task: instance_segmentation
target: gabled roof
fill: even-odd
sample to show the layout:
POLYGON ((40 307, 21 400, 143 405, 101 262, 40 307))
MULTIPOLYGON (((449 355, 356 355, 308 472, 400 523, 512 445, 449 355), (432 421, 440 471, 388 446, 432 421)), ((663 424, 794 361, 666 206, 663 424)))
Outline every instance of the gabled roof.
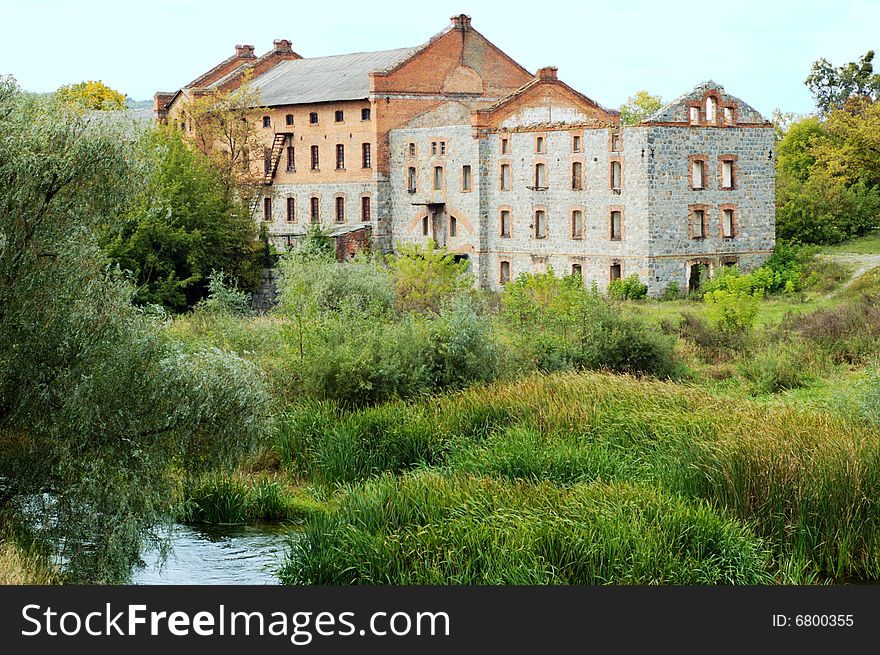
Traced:
POLYGON ((722 103, 735 103, 737 107, 737 124, 749 124, 762 125, 767 123, 766 119, 756 110, 740 99, 726 93, 723 86, 710 80, 696 85, 693 90, 682 95, 662 107, 653 114, 644 119, 640 124, 673 123, 687 124, 689 120, 688 115, 688 107, 691 102, 702 102, 708 93, 715 92, 720 95, 722 103))
POLYGON ((550 92, 561 95, 568 102, 583 109, 587 115, 592 115, 592 122, 610 125, 618 122, 619 111, 608 109, 559 80, 556 76, 556 67, 549 67, 540 69, 534 78, 509 95, 490 106, 482 109, 477 109, 474 113, 474 127, 485 128, 499 120, 495 117, 504 117, 517 108, 528 103, 530 98, 543 93, 550 92))
POLYGON ((254 78, 249 86, 259 91, 260 103, 265 106, 287 105, 365 99, 369 97, 370 86, 369 73, 383 70, 394 66, 410 57, 419 48, 402 48, 398 49, 283 61, 265 73, 254 78))

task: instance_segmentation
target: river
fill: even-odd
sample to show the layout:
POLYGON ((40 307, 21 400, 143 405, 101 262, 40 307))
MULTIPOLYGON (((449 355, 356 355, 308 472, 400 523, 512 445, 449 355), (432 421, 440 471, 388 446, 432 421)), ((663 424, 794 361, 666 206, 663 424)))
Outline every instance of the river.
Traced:
POLYGON ((156 552, 144 553, 146 567, 135 571, 132 580, 132 584, 155 585, 274 585, 280 583, 275 573, 283 561, 288 549, 288 540, 292 530, 288 527, 279 525, 200 527, 176 525, 170 533, 172 549, 164 565, 160 566, 156 552))

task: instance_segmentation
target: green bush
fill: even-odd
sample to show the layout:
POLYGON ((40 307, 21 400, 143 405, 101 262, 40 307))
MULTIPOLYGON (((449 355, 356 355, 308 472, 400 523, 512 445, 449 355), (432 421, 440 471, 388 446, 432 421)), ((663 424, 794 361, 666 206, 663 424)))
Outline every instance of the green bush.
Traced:
POLYGON ((666 286, 660 299, 664 301, 672 301, 681 299, 683 297, 683 293, 678 283, 674 281, 670 281, 666 286))
POLYGON ((607 291, 609 298, 620 300, 639 300, 647 297, 648 287, 641 282, 637 274, 634 273, 624 279, 618 279, 614 280, 610 283, 607 291))
POLYGON ((811 351, 808 344, 798 341, 775 344, 771 349, 761 351, 742 361, 739 365, 739 370, 751 384, 754 391, 758 393, 777 393, 785 390, 806 387, 816 382, 817 376, 813 369, 822 364, 814 360, 811 367, 811 351))

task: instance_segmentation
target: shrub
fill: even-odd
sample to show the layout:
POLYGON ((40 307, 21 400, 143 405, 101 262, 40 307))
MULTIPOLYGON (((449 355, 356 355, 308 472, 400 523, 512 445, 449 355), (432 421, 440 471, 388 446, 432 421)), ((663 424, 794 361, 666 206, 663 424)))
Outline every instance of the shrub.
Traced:
POLYGON ((742 361, 739 366, 739 370, 752 385, 754 391, 758 393, 777 393, 781 391, 809 386, 815 382, 817 377, 811 368, 821 367, 821 363, 816 361, 810 362, 810 350, 806 343, 786 341, 770 349, 762 351, 742 361))
POLYGON ((212 314, 223 314, 237 316, 245 316, 251 314, 250 295, 238 289, 234 284, 230 287, 226 275, 221 271, 212 271, 209 276, 208 289, 208 297, 196 304, 196 309, 212 314))
POLYGON ((674 339, 663 334, 638 318, 625 316, 615 307, 605 302, 594 303, 582 320, 578 341, 577 361, 581 367, 593 369, 604 369, 620 373, 645 374, 660 377, 675 377, 681 374, 681 366, 675 357, 674 339))
POLYGON ((660 299, 664 301, 672 301, 681 299, 684 296, 678 283, 674 281, 670 281, 665 288, 660 299))
POLYGON ((621 300, 637 300, 647 298, 648 287, 640 281, 637 274, 634 273, 624 279, 620 279, 614 280, 610 283, 607 291, 609 298, 621 300))
POLYGON ((793 332, 823 348, 836 362, 855 364, 864 363, 869 357, 880 354, 880 307, 875 301, 848 301, 836 307, 817 310, 808 314, 787 316, 784 320, 782 326, 783 331, 793 332))
POLYGON ((401 312, 439 313, 441 307, 454 296, 473 286, 473 276, 468 273, 468 264, 466 260, 458 261, 445 247, 438 249, 434 241, 430 239, 424 247, 420 244, 398 245, 396 254, 388 257, 388 263, 393 275, 397 307, 401 312))

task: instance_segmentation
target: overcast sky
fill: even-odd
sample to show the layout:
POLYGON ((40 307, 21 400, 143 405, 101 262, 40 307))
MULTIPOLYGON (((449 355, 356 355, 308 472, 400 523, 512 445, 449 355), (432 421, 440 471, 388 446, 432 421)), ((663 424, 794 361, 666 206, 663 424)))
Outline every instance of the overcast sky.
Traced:
POLYGON ((134 4, 119 0, 0 0, 0 73, 12 73, 24 89, 41 92, 88 79, 98 79, 136 99, 149 99, 156 90, 175 90, 233 53, 234 44, 254 44, 259 55, 271 48, 273 39, 290 38, 295 51, 306 57, 419 45, 444 28, 453 14, 471 14, 474 27, 530 71, 546 65, 558 66, 560 79, 607 107, 617 107, 640 88, 670 99, 711 78, 767 115, 775 108, 802 113, 812 111, 812 100, 803 83, 814 60, 824 56, 836 65, 855 60, 870 49, 880 50, 880 0, 797 1, 751 0, 602 1, 422 0, 379 2, 368 0, 299 0, 247 2, 227 0, 151 0, 134 4))

